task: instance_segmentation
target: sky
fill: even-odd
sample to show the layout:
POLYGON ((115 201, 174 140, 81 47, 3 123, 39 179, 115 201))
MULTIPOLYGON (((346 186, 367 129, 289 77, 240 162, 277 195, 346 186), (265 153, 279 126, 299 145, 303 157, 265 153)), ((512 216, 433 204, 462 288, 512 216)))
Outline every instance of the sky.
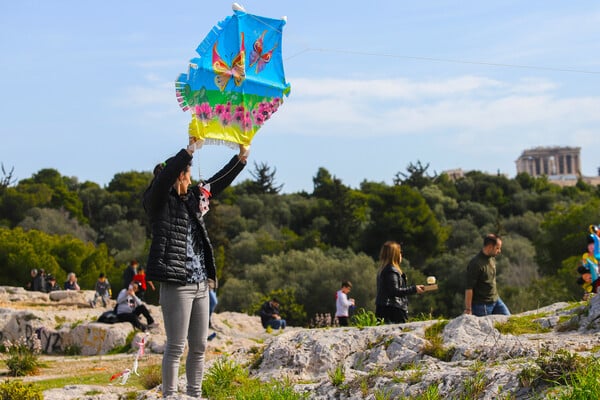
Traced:
MULTIPOLYGON (((455 168, 516 176, 516 160, 525 149, 541 146, 581 146, 582 173, 586 176, 598 176, 600 136, 600 2, 569 2, 561 0, 379 1, 362 2, 338 1, 240 0, 248 13, 274 18, 286 16, 282 47, 286 77, 292 91, 281 107, 253 138, 248 167, 237 180, 251 179, 255 164, 265 164, 275 170, 275 179, 285 193, 313 190, 313 178, 321 167, 353 189, 364 181, 392 183, 396 174, 419 161, 431 175, 455 168)), ((64 175, 106 186, 118 172, 148 171, 186 145, 189 116, 178 107, 173 82, 187 67, 199 43, 217 22, 232 14, 231 1, 136 0, 72 1, 62 0, 4 0, 0 5, 0 163, 20 181, 45 168, 54 168, 64 175)), ((205 146, 195 154, 193 177, 208 178, 236 152, 225 146, 205 146)))

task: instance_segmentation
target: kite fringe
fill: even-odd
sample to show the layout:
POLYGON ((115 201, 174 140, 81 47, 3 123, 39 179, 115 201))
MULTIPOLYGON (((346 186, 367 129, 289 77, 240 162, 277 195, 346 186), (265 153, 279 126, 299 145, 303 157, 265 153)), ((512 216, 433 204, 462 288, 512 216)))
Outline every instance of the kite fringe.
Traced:
POLYGON ((221 145, 226 146, 235 150, 239 149, 239 144, 230 141, 219 139, 210 138, 206 138, 204 141, 204 145, 221 145))
POLYGON ((187 102, 184 97, 184 93, 185 87, 189 85, 188 84, 182 81, 186 79, 187 75, 185 74, 181 74, 178 78, 175 83, 176 94, 176 98, 180 107, 181 107, 183 111, 188 111, 190 107, 189 106, 188 102, 187 102))

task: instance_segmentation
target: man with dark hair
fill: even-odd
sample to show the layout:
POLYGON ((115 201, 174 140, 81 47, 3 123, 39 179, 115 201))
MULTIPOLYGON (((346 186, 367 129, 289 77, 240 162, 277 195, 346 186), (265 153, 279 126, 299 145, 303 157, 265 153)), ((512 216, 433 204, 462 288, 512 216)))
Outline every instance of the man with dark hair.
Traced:
POLYGON ((470 261, 467 268, 465 298, 465 314, 472 314, 478 316, 482 316, 494 314, 510 315, 510 311, 498 295, 496 284, 496 268, 495 257, 501 253, 502 241, 500 237, 494 234, 489 234, 484 237, 483 244, 483 249, 474 257, 470 261))
POLYGON ((262 326, 266 329, 270 327, 273 329, 285 329, 286 325, 286 320, 281 318, 279 308, 279 302, 275 297, 269 301, 265 302, 262 306, 260 310, 260 314, 262 326))

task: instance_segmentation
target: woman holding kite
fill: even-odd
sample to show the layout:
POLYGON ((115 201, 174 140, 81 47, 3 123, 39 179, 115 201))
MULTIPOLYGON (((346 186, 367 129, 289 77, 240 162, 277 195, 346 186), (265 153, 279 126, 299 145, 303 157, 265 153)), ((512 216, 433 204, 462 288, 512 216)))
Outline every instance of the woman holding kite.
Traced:
POLYGON ((190 168, 196 143, 194 138, 190 138, 190 145, 165 162, 156 166, 153 179, 143 196, 143 204, 151 223, 152 239, 147 266, 147 279, 160 282, 160 298, 167 340, 162 363, 162 391, 164 397, 177 393, 178 372, 187 339, 189 349, 186 362, 187 395, 197 398, 201 397, 205 350, 207 342, 209 318, 208 279, 216 280, 216 271, 213 251, 203 219, 208 198, 223 191, 245 167, 249 148, 240 144, 240 154, 236 155, 215 175, 200 185, 192 185, 190 168))

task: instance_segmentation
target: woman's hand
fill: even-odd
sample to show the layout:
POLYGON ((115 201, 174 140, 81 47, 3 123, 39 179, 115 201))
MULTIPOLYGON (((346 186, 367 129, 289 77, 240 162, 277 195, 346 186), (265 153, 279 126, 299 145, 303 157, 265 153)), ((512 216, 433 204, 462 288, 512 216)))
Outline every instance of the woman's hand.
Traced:
POLYGON ((418 295, 419 294, 424 293, 425 291, 424 285, 416 285, 416 290, 418 295))
POLYGON ((250 145, 244 145, 240 144, 239 146, 240 150, 238 157, 241 162, 246 163, 250 152, 250 145))
POLYGON ((198 139, 192 136, 189 136, 189 140, 188 145, 186 151, 191 155, 193 155, 193 152, 197 149, 201 148, 203 144, 204 141, 202 139, 198 139))

